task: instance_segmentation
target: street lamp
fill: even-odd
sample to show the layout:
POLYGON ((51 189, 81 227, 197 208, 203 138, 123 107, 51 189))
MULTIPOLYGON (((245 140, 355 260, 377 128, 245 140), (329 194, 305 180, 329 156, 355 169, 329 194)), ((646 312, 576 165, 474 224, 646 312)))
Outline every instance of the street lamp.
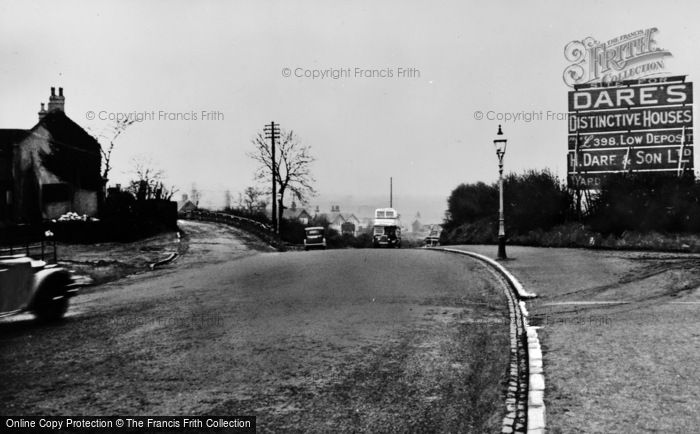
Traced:
POLYGON ((506 259, 506 243, 505 234, 504 215, 503 192, 503 161, 506 150, 507 143, 507 139, 505 138, 501 129, 501 124, 498 128, 497 138, 493 140, 498 159, 499 167, 499 218, 498 241, 498 259, 506 259))

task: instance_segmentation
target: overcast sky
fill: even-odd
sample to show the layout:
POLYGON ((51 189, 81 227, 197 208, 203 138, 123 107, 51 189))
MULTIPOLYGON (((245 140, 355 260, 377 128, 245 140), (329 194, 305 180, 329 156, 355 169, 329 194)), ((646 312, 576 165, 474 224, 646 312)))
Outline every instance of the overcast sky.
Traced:
MULTIPOLYGON (((127 182, 133 157, 147 154, 168 174, 168 181, 186 193, 193 182, 204 192, 204 201, 220 206, 227 188, 234 194, 253 184, 254 162, 246 156, 255 133, 272 120, 297 133, 318 158, 313 167, 319 197, 312 203, 371 204, 388 195, 388 178, 393 175, 396 207, 403 201, 433 219, 441 217, 448 193, 461 182, 496 181, 497 165, 492 141, 499 121, 475 119, 474 112, 566 112, 568 88, 562 80, 565 44, 591 36, 600 42, 641 29, 657 27, 656 43, 673 54, 664 60, 668 73, 687 75, 692 82, 699 68, 700 6, 696 2, 620 1, 474 2, 389 1, 381 2, 114 1, 70 2, 0 1, 0 128, 30 128, 36 123, 39 104, 48 100, 50 86, 64 87, 67 114, 77 123, 98 129, 110 122, 86 119, 88 111, 96 114, 144 112, 196 113, 198 120, 147 120, 133 125, 119 140, 114 156, 113 182, 127 182), (295 76, 312 70, 351 68, 351 77, 316 79, 295 76), (393 77, 355 78, 355 70, 392 70, 393 77), (220 111, 219 120, 202 120, 202 111, 220 111), (398 77, 398 68, 416 68, 412 76, 398 77), (414 204, 416 196, 426 198, 423 206, 414 204), (289 68, 292 76, 284 77, 284 68, 289 68)), ((567 121, 545 120, 501 122, 509 141, 505 168, 510 171, 548 168, 565 177, 567 121)))

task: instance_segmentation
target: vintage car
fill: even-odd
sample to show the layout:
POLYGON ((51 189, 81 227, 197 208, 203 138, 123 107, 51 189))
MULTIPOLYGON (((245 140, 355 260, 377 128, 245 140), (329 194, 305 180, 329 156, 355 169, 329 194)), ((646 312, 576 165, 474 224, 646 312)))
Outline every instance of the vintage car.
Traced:
POLYGON ((424 247, 433 247, 440 246, 440 240, 442 229, 441 225, 433 225, 430 229, 429 235, 424 239, 424 247))
POLYGON ((400 227, 394 225, 384 226, 379 226, 375 225, 373 229, 373 247, 377 248, 380 247, 388 247, 401 248, 401 231, 400 227))
POLYGON ((304 249, 308 250, 312 248, 319 248, 326 249, 326 240, 324 236, 324 227, 306 227, 305 230, 304 249))
POLYGON ((429 236, 424 239, 423 244, 424 242, 424 247, 433 247, 440 246, 439 237, 433 236, 429 236))
POLYGON ((70 273, 66 270, 53 264, 48 264, 42 260, 36 260, 24 255, 9 255, 0 257, 0 317, 29 311, 34 314, 37 319, 44 321, 55 321, 61 319, 67 310, 70 298, 76 295, 79 289, 79 285, 75 283, 70 273))

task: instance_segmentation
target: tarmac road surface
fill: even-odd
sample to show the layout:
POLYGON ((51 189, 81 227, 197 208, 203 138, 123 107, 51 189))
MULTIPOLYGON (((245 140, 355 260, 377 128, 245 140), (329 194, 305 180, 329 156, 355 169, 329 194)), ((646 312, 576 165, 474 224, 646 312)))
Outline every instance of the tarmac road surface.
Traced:
POLYGON ((259 430, 314 431, 499 431, 503 415, 502 390, 508 363, 508 315, 503 287, 482 264, 461 256, 422 250, 337 250, 278 253, 240 238, 242 234, 219 225, 189 222, 184 226, 192 235, 189 253, 160 270, 134 276, 95 288, 75 298, 65 322, 52 326, 38 325, 28 316, 0 320, 0 415, 256 415, 259 430))

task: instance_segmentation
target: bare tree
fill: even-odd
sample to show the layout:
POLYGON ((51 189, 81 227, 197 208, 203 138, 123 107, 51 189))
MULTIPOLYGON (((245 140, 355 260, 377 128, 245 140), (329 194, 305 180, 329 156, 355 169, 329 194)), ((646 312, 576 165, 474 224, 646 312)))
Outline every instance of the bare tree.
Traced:
POLYGON ((127 190, 136 196, 137 200, 158 199, 170 200, 177 191, 173 186, 166 187, 164 183, 165 174, 163 170, 156 167, 150 158, 145 156, 140 156, 132 159, 134 167, 133 172, 134 178, 130 182, 127 190))
POLYGON ((240 192, 238 202, 240 208, 249 214, 252 214, 259 211, 264 209, 267 205, 267 202, 262 198, 265 192, 257 188, 253 187, 247 187, 242 194, 240 192))
MULTIPOLYGON (((115 143, 119 136, 131 125, 137 120, 127 117, 118 119, 103 129, 100 133, 95 135, 96 140, 100 143, 100 147, 102 159, 102 179, 105 186, 107 184, 109 174, 112 168, 111 163, 111 158, 115 145, 115 143), (104 144, 106 142, 109 144, 104 144)), ((92 129, 88 128, 88 129, 92 134, 92 129)))
MULTIPOLYGON (((280 139, 276 144, 276 156, 275 169, 278 192, 278 222, 282 218, 284 206, 283 207, 285 193, 288 191, 303 204, 308 196, 312 196, 316 193, 311 184, 315 181, 311 174, 310 167, 315 158, 310 154, 310 146, 302 143, 291 129, 289 132, 282 130, 280 139)), ((271 180, 271 175, 273 171, 273 165, 270 145, 262 131, 251 140, 256 150, 247 155, 260 164, 255 176, 259 180, 271 180)))

